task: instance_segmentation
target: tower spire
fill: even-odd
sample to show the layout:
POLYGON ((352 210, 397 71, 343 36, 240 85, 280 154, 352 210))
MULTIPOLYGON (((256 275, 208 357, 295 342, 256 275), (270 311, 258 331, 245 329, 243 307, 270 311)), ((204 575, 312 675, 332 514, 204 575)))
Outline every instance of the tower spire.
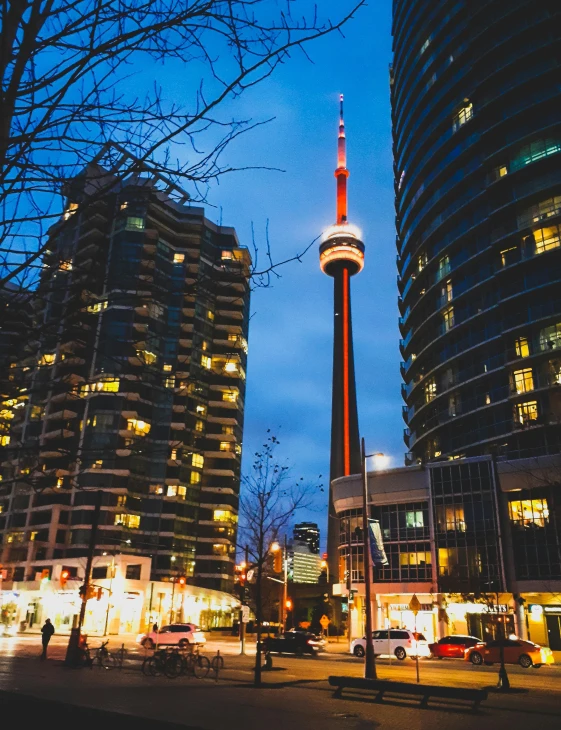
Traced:
POLYGON ((335 171, 335 175, 337 182, 337 198, 336 202, 337 214, 336 224, 342 224, 347 222, 347 178, 349 175, 346 165, 346 144, 343 103, 344 101, 343 93, 340 96, 340 114, 338 140, 337 168, 335 171))

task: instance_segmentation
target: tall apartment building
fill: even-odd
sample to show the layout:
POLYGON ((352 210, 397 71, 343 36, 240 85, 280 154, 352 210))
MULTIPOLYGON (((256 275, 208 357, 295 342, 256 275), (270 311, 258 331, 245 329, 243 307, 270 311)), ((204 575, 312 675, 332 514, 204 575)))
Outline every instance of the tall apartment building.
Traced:
POLYGON ((308 547, 309 552, 314 554, 319 555, 320 551, 320 531, 317 523, 309 522, 303 522, 295 525, 293 531, 293 541, 304 544, 308 547))
POLYGON ((15 580, 34 574, 34 560, 84 556, 88 548, 96 490, 104 490, 96 552, 120 552, 152 556, 152 579, 185 575, 190 583, 221 590, 232 588, 240 473, 247 350, 250 255, 240 246, 234 229, 213 224, 200 208, 186 204, 187 196, 169 184, 163 192, 157 178, 128 177, 123 183, 94 165, 68 187, 68 210, 52 228, 35 301, 35 331, 16 370, 25 380, 18 396, 7 405, 12 411, 10 443, 3 451, 3 480, 0 484, 1 562, 15 580))
POLYGON ((406 463, 490 453, 516 458, 558 452, 561 446, 561 93, 559 82, 561 51, 561 6, 548 0, 447 0, 431 3, 420 0, 393 0, 394 57, 391 78, 401 341, 406 454, 406 463))

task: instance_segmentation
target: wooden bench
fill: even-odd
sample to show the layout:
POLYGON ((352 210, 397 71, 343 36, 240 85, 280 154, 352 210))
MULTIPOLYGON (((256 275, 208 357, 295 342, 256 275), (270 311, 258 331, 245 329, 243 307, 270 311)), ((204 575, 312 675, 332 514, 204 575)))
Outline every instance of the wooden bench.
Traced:
POLYGON ((368 690, 377 692, 374 702, 381 702, 385 693, 421 696, 420 708, 428 708, 429 697, 457 700, 464 700, 472 703, 472 710, 477 711, 482 701, 487 699, 487 690, 411 683, 406 682, 352 677, 329 676, 329 685, 336 687, 334 697, 340 697, 344 689, 355 689, 368 690))

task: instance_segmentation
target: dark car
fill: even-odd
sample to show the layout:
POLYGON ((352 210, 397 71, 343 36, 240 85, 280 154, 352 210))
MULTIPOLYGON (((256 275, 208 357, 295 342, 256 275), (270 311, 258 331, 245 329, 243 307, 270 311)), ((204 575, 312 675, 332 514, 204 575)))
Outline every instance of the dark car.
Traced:
POLYGON ((297 656, 308 654, 315 657, 324 647, 325 642, 314 634, 308 632, 292 631, 288 631, 278 637, 270 637, 263 639, 264 651, 281 654, 293 654, 297 656))
POLYGON ((474 646, 481 641, 479 638, 466 635, 453 635, 441 638, 438 642, 429 644, 430 658, 435 658, 439 659, 448 658, 464 658, 465 650, 474 646))

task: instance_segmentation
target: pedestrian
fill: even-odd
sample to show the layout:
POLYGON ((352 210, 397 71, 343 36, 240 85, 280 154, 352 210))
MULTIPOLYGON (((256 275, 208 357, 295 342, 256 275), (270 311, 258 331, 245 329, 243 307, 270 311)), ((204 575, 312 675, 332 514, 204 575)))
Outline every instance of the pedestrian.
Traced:
POLYGON ((47 660, 47 648, 52 636, 55 632, 54 627, 51 622, 50 618, 47 618, 41 630, 42 636, 42 648, 41 660, 47 660))
POLYGON ((154 633, 158 633, 159 628, 157 623, 158 622, 154 623, 152 629, 154 633))

